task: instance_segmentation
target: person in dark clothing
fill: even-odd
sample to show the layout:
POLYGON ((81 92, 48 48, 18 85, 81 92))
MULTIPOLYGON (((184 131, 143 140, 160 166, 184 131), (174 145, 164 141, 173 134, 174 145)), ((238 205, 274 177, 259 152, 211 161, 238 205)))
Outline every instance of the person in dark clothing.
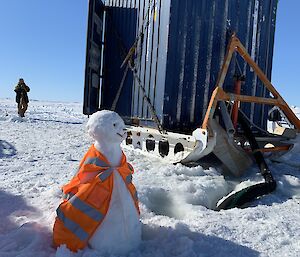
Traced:
POLYGON ((19 81, 14 90, 16 93, 16 101, 18 105, 18 113, 20 117, 24 117, 24 115, 27 109, 29 100, 27 94, 30 90, 31 89, 27 86, 22 78, 20 78, 19 81))

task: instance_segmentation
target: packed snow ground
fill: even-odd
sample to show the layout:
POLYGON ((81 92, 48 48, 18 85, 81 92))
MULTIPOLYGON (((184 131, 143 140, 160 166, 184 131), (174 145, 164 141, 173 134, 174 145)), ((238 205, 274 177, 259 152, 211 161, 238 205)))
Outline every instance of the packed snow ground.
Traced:
MULTIPOLYGON (((180 165, 168 164, 157 158, 143 155, 140 151, 123 147, 128 160, 135 167, 134 182, 139 193, 141 212, 141 220, 143 224, 143 241, 138 250, 130 253, 128 257, 151 257, 176 256, 180 257, 209 256, 241 256, 245 257, 264 256, 300 256, 300 144, 298 143, 290 154, 282 159, 283 163, 268 163, 278 185, 276 192, 251 203, 248 208, 240 209, 235 208, 230 210, 217 212, 212 210, 218 200, 235 188, 262 180, 255 165, 248 171, 248 175, 238 180, 227 181, 215 168, 204 169, 200 166, 191 168, 180 165)), ((88 118, 82 114, 82 106, 78 103, 63 103, 31 101, 25 118, 21 119, 16 115, 16 105, 12 99, 0 99, 0 257, 49 257, 92 257, 101 256, 90 248, 75 254, 62 247, 57 250, 52 248, 52 228, 55 216, 55 211, 60 201, 60 187, 71 178, 80 161, 92 142, 86 132, 85 125, 88 118)), ((299 116, 300 110, 295 108, 299 116)))

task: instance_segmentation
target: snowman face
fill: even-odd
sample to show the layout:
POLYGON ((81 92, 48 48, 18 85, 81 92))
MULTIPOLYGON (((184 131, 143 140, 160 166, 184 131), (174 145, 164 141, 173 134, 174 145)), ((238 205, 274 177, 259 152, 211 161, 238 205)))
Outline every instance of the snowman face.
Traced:
POLYGON ((107 141, 113 143, 121 143, 126 137, 126 130, 124 122, 121 118, 117 113, 112 113, 112 115, 107 117, 106 121, 106 125, 102 127, 103 129, 102 131, 105 133, 107 141))
POLYGON ((91 136, 97 141, 101 143, 101 142, 110 143, 121 143, 126 137, 126 130, 124 122, 120 116, 116 113, 111 111, 103 110, 104 111, 99 111, 93 114, 90 118, 87 125, 88 131, 91 136))

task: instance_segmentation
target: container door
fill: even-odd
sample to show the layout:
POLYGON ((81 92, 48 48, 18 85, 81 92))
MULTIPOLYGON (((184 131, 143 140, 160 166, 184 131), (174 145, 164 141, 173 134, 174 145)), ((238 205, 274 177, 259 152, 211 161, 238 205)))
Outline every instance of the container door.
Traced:
POLYGON ((89 0, 88 26, 87 35, 86 61, 85 74, 84 94, 83 113, 89 115, 99 110, 100 89, 101 87, 103 77, 102 76, 104 37, 103 30, 105 21, 104 8, 104 3, 100 0, 89 0))

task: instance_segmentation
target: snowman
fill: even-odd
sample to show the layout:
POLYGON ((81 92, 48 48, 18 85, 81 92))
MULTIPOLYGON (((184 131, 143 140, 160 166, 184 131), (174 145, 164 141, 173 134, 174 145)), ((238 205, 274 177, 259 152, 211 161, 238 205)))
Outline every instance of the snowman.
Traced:
POLYGON ((75 251, 82 249, 88 246, 104 254, 115 254, 124 255, 137 248, 141 240, 141 224, 139 218, 139 211, 137 193, 132 181, 133 168, 127 161, 120 145, 126 136, 126 131, 124 122, 117 113, 107 110, 103 110, 95 113, 91 116, 87 124, 87 128, 89 135, 93 138, 94 142, 80 163, 79 168, 77 172, 70 182, 63 187, 65 198, 58 208, 53 231, 53 239, 55 246, 66 245, 70 250, 75 251))

